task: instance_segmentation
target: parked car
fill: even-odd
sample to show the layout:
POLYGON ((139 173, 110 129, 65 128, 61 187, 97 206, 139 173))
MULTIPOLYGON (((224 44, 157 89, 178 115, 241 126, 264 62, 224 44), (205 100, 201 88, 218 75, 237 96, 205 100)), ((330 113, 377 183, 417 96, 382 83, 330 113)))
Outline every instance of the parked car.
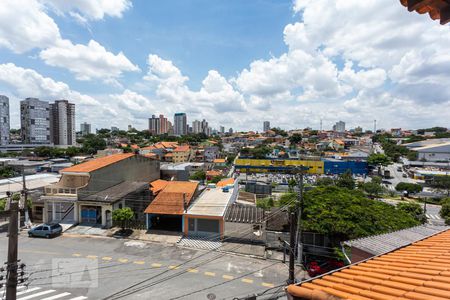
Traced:
POLYGON ((62 232, 62 227, 60 224, 56 223, 52 223, 50 224, 45 224, 39 225, 29 230, 28 233, 29 237, 41 237, 50 238, 61 234, 62 232))
POLYGON ((403 178, 407 178, 408 177, 407 174, 403 173, 402 176, 403 178))

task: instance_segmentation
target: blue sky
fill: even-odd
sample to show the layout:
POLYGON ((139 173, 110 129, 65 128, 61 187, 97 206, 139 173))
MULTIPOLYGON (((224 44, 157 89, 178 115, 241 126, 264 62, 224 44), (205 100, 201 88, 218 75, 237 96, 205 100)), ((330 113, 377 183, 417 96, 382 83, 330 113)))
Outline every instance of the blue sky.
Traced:
POLYGON ((140 129, 147 128, 147 118, 154 114, 163 113, 171 118, 174 112, 188 112, 188 122, 205 118, 216 128, 221 125, 241 130, 261 130, 263 120, 270 120, 272 125, 287 128, 318 127, 321 118, 326 129, 342 119, 351 127, 362 126, 370 129, 375 118, 382 127, 418 128, 435 125, 448 126, 450 106, 450 88, 445 83, 450 79, 448 49, 442 45, 450 43, 450 30, 425 16, 409 12, 402 6, 389 0, 369 0, 362 4, 360 0, 169 0, 162 1, 126 0, 6 0, 4 7, 0 12, 0 92, 10 97, 12 127, 19 127, 18 101, 26 97, 38 97, 45 100, 67 98, 77 104, 77 123, 88 121, 96 128, 115 126, 125 128, 129 123, 140 129), (423 91, 435 90, 431 95, 423 91))

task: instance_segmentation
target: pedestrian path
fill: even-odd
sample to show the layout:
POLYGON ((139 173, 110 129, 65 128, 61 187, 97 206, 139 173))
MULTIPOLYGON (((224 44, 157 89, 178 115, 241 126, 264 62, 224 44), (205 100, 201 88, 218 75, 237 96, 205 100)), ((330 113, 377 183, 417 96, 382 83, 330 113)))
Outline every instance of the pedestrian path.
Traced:
POLYGON ((219 249, 222 245, 222 242, 219 240, 212 240, 207 238, 195 237, 182 237, 178 243, 179 246, 193 248, 208 250, 215 250, 219 249))
POLYGON ((443 219, 439 216, 441 215, 430 214, 426 214, 426 217, 429 219, 437 220, 441 220, 443 219))
MULTIPOLYGON (((16 296, 18 300, 26 300, 30 299, 35 300, 84 300, 88 298, 84 296, 74 295, 70 292, 52 289, 41 287, 34 287, 18 286, 16 296)), ((6 295, 6 290, 0 290, 0 299, 4 299, 6 295)))

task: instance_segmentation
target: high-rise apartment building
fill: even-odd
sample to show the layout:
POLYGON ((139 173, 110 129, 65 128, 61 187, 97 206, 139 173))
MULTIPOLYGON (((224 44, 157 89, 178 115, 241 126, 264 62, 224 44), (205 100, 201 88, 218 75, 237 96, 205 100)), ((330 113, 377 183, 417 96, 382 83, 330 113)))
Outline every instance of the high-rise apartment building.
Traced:
POLYGON ((21 120, 21 130, 22 142, 30 144, 51 144, 50 127, 50 110, 49 103, 45 101, 42 101, 36 98, 27 98, 20 102, 21 120))
POLYGON ((264 121, 263 124, 263 131, 265 132, 269 130, 270 130, 270 122, 268 121, 264 121))
POLYGON ((91 124, 85 122, 80 124, 80 129, 82 136, 85 136, 91 134, 91 124))
POLYGON ((192 131, 194 134, 198 134, 202 132, 201 123, 200 121, 196 120, 192 122, 192 131))
POLYGON ((345 132, 345 122, 341 121, 337 122, 334 126, 333 124, 333 131, 340 132, 345 132))
POLYGON ((205 135, 209 135, 208 127, 208 123, 204 118, 201 123, 201 132, 205 134, 205 135))
POLYGON ((174 134, 178 136, 185 135, 187 134, 187 117, 185 113, 175 113, 174 118, 174 134))
POLYGON ((75 113, 75 104, 71 103, 67 100, 56 100, 55 103, 50 104, 50 125, 51 141, 56 145, 71 146, 76 144, 75 113))
POLYGON ((3 95, 0 95, 0 145, 5 145, 9 143, 10 122, 9 103, 9 98, 3 95))
POLYGON ((220 126, 220 133, 223 134, 225 133, 225 127, 224 126, 220 126))
POLYGON ((153 135, 158 135, 167 134, 169 130, 169 126, 167 118, 162 115, 162 114, 157 117, 153 114, 151 118, 149 118, 149 132, 153 135))

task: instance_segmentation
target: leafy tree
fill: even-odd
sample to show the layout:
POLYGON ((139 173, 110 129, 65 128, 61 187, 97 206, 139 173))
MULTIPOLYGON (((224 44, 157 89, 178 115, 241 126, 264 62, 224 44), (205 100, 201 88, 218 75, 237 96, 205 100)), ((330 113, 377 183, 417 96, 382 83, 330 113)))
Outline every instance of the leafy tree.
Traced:
POLYGON ((104 139, 99 136, 98 136, 92 134, 88 135, 84 138, 83 143, 82 151, 87 154, 95 154, 98 150, 102 150, 106 148, 106 143, 104 139))
POLYGON ((349 170, 344 173, 340 175, 339 176, 336 182, 336 186, 349 189, 351 190, 355 188, 356 184, 355 181, 352 176, 351 171, 350 172, 349 170))
POLYGON ((0 199, 0 211, 4 211, 5 210, 6 202, 7 199, 0 199))
POLYGON ((126 227, 126 222, 131 220, 134 218, 134 214, 131 208, 127 207, 123 207, 125 208, 118 209, 113 211, 112 216, 113 221, 118 222, 120 222, 121 226, 121 230, 124 231, 126 227))
POLYGON ((316 185, 319 186, 330 186, 335 185, 335 183, 333 179, 329 177, 323 177, 325 178, 320 178, 316 180, 316 185))
POLYGON ((236 157, 236 155, 228 155, 226 160, 228 165, 232 165, 236 157))
POLYGON ((275 127, 270 130, 274 131, 276 135, 280 135, 284 137, 287 137, 288 135, 288 133, 286 131, 281 129, 282 128, 275 128, 275 127))
POLYGON ((283 207, 288 207, 289 211, 295 211, 299 206, 297 193, 289 192, 281 195, 278 201, 278 206, 283 207))
POLYGON ((15 173, 13 168, 8 166, 6 167, 0 168, 0 178, 9 178, 14 177, 15 173))
POLYGON ((450 176, 446 175, 447 176, 435 176, 433 179, 431 183, 431 187, 435 189, 436 191, 440 191, 444 193, 448 198, 450 195, 450 176))
POLYGON ((191 180, 204 180, 206 179, 206 175, 205 171, 199 170, 201 171, 197 171, 192 175, 190 177, 191 180))
POLYGON ((421 223, 403 211, 397 210, 394 206, 375 200, 369 199, 361 191, 331 186, 325 187, 318 187, 305 193, 304 203, 303 225, 305 229, 327 235, 336 237, 342 240, 358 238, 371 235, 379 234, 411 227, 421 223))
POLYGON ((270 197, 266 197, 268 198, 258 199, 257 198, 256 205, 256 206, 265 210, 270 210, 270 208, 274 207, 274 200, 270 197))
POLYGON ((376 176, 369 182, 360 183, 359 188, 360 189, 370 196, 373 197, 378 197, 384 190, 383 186, 381 184, 382 181, 380 177, 376 176))
POLYGON ((424 215, 424 211, 421 205, 417 203, 409 202, 401 202, 397 204, 396 208, 400 211, 402 211, 410 215, 422 223, 424 223, 428 220, 426 220, 426 216, 424 215))
POLYGON ((296 185, 297 185, 297 181, 293 178, 290 178, 288 182, 288 188, 290 192, 293 192, 296 185))
POLYGON ((292 144, 299 144, 302 140, 302 135, 298 133, 294 133, 293 135, 289 137, 289 142, 292 144))
POLYGON ((406 191, 409 193, 407 194, 412 194, 421 192, 423 188, 422 187, 422 186, 418 184, 403 182, 401 182, 397 184, 395 188, 396 190, 401 192, 406 191))
POLYGON ((367 161, 369 165, 373 165, 378 167, 378 174, 381 174, 381 166, 386 166, 390 164, 391 162, 389 158, 389 157, 384 154, 372 153, 374 154, 369 155, 367 161))
POLYGON ((448 196, 447 198, 443 198, 440 203, 441 205, 440 216, 445 220, 445 224, 448 225, 450 225, 450 199, 448 196))

